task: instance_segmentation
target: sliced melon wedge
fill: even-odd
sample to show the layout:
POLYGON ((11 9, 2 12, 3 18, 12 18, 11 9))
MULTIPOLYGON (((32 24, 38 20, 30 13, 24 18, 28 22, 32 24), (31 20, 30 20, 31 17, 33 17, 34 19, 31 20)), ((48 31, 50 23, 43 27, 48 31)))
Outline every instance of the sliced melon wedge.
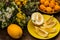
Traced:
POLYGON ((56 28, 50 28, 42 27, 40 28, 46 31, 50 34, 51 33, 55 33, 56 32, 56 28))
POLYGON ((46 37, 48 36, 48 32, 39 28, 40 27, 35 27, 35 31, 39 36, 46 37))
POLYGON ((56 25, 56 23, 57 22, 53 21, 53 16, 52 16, 45 22, 44 22, 43 26, 49 28, 50 28, 56 25))

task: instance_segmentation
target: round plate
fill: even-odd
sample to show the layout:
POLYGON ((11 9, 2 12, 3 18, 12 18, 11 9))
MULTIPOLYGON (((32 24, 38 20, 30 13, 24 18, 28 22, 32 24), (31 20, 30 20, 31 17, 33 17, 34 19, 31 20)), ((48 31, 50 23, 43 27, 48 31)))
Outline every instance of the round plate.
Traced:
MULTIPOLYGON (((49 34, 48 37, 44 38, 45 37, 40 36, 37 34, 36 34, 34 30, 35 30, 34 27, 34 26, 31 20, 28 22, 27 28, 29 33, 34 37, 38 39, 50 39, 56 36, 59 32, 60 28, 59 22, 55 17, 54 20, 55 21, 58 23, 54 26, 56 28, 56 32, 52 34, 49 34)), ((44 21, 48 19, 50 16, 51 15, 43 15, 44 17, 44 21)))

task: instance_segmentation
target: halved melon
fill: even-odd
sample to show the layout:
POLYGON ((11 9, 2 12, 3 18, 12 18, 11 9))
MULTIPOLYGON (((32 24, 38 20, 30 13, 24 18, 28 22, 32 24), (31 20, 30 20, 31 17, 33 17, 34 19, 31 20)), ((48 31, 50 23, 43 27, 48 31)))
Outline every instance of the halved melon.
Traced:
POLYGON ((40 25, 43 24, 44 20, 44 19, 42 14, 38 12, 34 12, 31 17, 32 22, 36 25, 40 25))

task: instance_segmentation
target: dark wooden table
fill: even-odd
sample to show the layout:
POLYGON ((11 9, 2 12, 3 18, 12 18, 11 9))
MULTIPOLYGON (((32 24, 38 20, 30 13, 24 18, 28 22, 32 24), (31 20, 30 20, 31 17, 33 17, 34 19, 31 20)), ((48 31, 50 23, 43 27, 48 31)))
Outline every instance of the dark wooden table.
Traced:
MULTIPOLYGON (((40 40, 42 39, 37 39, 33 37, 28 33, 27 29, 24 29, 24 32, 22 37, 18 39, 14 39, 10 37, 7 33, 6 28, 2 30, 0 30, 0 40, 40 40)), ((48 40, 60 40, 60 32, 57 36, 51 39, 48 40)), ((60 23, 60 13, 58 14, 54 14, 54 15, 59 21, 60 23)))

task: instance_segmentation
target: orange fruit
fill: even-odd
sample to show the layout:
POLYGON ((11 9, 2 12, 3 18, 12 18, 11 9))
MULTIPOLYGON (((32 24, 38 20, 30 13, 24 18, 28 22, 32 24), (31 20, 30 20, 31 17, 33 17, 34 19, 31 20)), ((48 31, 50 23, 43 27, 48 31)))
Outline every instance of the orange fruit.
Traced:
POLYGON ((44 2, 45 7, 46 6, 48 6, 49 5, 49 1, 47 0, 44 2))
POLYGON ((47 12, 51 12, 52 10, 52 8, 51 7, 47 7, 46 10, 47 12))
POLYGON ((56 1, 54 0, 49 1, 53 3, 56 1))
POLYGON ((57 5, 59 5, 59 3, 57 2, 54 3, 57 5))
POLYGON ((19 26, 15 24, 12 24, 8 26, 7 31, 9 35, 13 38, 17 39, 21 37, 23 32, 22 31, 21 27, 19 27, 19 26))
POLYGON ((54 9, 55 10, 60 10, 60 6, 58 5, 56 5, 54 9))
POLYGON ((40 7, 41 10, 45 10, 46 7, 45 6, 41 4, 40 7))
POLYGON ((45 1, 46 0, 39 0, 41 1, 39 2, 43 4, 45 1))
POLYGON ((49 7, 55 7, 55 3, 54 2, 50 2, 49 5, 49 7))

